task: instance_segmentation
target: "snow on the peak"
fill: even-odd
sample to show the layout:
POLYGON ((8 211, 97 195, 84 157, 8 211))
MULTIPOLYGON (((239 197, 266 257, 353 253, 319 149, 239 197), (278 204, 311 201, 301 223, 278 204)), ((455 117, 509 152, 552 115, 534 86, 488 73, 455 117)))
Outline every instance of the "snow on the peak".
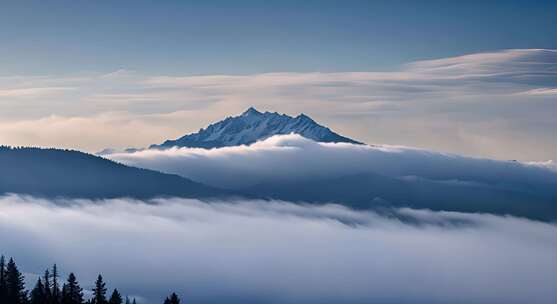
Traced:
POLYGON ((176 140, 167 140, 163 144, 150 146, 153 148, 167 148, 175 146, 184 147, 192 147, 211 148, 249 144, 268 138, 274 135, 280 135, 294 133, 313 140, 323 142, 340 142, 359 143, 351 139, 339 135, 331 131, 330 129, 320 125, 304 114, 293 117, 283 114, 268 112, 258 112, 255 108, 251 107, 239 116, 227 118, 195 133, 184 136, 176 140))

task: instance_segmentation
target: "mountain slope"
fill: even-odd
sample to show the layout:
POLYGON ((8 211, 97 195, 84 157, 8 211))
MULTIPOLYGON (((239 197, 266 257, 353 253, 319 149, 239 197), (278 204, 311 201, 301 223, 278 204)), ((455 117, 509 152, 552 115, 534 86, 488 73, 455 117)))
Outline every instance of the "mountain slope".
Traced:
POLYGON ((149 198, 161 196, 174 196, 196 198, 221 197, 230 195, 225 191, 201 184, 176 175, 162 173, 155 171, 126 166, 103 158, 76 151, 53 149, 0 147, 0 193, 18 193, 50 197, 110 198, 119 197, 149 198))
POLYGON ((295 133, 307 138, 321 142, 342 142, 360 144, 360 143, 349 138, 344 137, 336 133, 325 127, 318 124, 309 117, 303 114, 293 117, 283 114, 267 112, 261 113, 252 107, 239 116, 233 117, 229 117, 222 121, 209 125, 206 129, 202 129, 198 132, 184 136, 175 140, 168 140, 159 145, 153 145, 149 147, 163 149, 176 146, 181 147, 188 147, 211 148, 242 145, 248 145, 257 141, 265 139, 274 135, 295 133))
POLYGON ((372 173, 365 173, 338 177, 266 183, 262 183, 243 190, 244 193, 257 197, 307 203, 339 203, 357 209, 365 209, 387 207, 407 207, 417 209, 429 209, 439 211, 476 212, 518 216, 545 221, 554 221, 557 217, 557 209, 555 191, 550 190, 529 192, 486 185, 479 185, 460 183, 448 183, 431 180, 394 178, 372 173))

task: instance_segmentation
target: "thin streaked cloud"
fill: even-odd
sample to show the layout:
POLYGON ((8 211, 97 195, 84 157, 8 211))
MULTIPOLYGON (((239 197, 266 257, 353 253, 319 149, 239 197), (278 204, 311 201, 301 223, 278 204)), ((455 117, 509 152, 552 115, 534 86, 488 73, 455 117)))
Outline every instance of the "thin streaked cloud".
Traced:
POLYGON ((551 130, 557 128, 555 117, 557 106, 553 100, 557 83, 557 51, 542 49, 522 49, 475 54, 410 63, 392 71, 374 72, 311 73, 271 73, 240 75, 201 75, 185 76, 151 75, 123 69, 108 73, 64 76, 16 77, 0 79, 0 99, 2 103, 0 134, 7 144, 25 145, 30 144, 50 145, 62 142, 69 146, 90 151, 97 151, 107 147, 120 148, 132 146, 145 146, 194 131, 214 121, 243 112, 250 105, 262 110, 275 111, 296 115, 303 112, 344 135, 370 143, 400 144, 472 155, 506 159, 540 160, 554 159, 557 152, 557 143, 551 140, 551 130), (68 135, 68 131, 49 132, 55 137, 33 136, 56 126, 44 124, 44 118, 54 116, 59 120, 78 121, 92 121, 76 127, 93 136, 80 138, 68 135), (121 135, 128 130, 125 125, 107 125, 114 130, 101 138, 95 138, 96 131, 87 128, 107 128, 103 124, 105 113, 116 113, 128 117, 125 121, 142 121, 138 130, 130 130, 130 134, 121 135), (137 133, 150 134, 163 128, 168 132, 135 140, 124 140, 136 137, 137 133), (30 128, 16 134, 11 126, 23 121, 30 128), (177 117, 166 121, 152 118, 166 116, 177 117), (17 96, 25 96, 25 104, 19 104, 17 96), (45 138, 37 144, 36 137, 45 138))

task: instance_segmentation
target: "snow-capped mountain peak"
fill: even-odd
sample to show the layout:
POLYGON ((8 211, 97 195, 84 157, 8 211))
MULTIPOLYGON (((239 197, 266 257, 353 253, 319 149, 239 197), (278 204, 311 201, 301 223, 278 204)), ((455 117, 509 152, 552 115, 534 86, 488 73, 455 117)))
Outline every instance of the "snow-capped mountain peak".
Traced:
POLYGON ((307 115, 303 114, 293 117, 283 114, 268 112, 261 113, 253 107, 250 107, 239 116, 229 117, 219 122, 209 125, 206 129, 201 129, 196 133, 189 134, 175 140, 168 140, 159 145, 153 145, 149 148, 156 148, 163 149, 176 146, 181 147, 189 147, 212 148, 250 144, 260 140, 263 140, 274 135, 295 133, 316 141, 325 142, 337 142, 360 143, 349 138, 344 137, 317 123, 307 115))
POLYGON ((246 111, 241 114, 242 117, 255 116, 259 116, 263 114, 255 109, 254 107, 251 107, 246 110, 246 111))

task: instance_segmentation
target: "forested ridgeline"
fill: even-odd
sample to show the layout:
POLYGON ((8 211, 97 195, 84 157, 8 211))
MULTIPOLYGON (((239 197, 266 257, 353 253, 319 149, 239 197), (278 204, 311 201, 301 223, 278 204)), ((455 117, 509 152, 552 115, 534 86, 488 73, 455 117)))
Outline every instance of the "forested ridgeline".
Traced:
POLYGON ((106 198, 129 197, 143 199, 173 196, 177 197, 200 198, 225 197, 232 195, 226 191, 207 186, 176 175, 166 174, 156 171, 126 166, 101 157, 73 150, 52 149, 28 147, 16 147, 0 146, 0 193, 16 193, 43 197, 84 198, 102 199, 106 198))
MULTIPOLYGON (((18 269, 17 265, 11 257, 6 264, 4 256, 0 256, 0 304, 136 304, 136 299, 127 296, 123 297, 115 287, 110 296, 107 295, 108 290, 101 274, 99 274, 92 290, 92 295, 90 299, 85 299, 83 290, 74 274, 70 273, 66 281, 62 283, 60 283, 58 270, 55 263, 51 270, 47 269, 42 277, 39 277, 34 287, 29 291, 25 288, 24 276, 18 269)), ((163 304, 180 304, 180 298, 174 293, 164 300, 163 304)))

